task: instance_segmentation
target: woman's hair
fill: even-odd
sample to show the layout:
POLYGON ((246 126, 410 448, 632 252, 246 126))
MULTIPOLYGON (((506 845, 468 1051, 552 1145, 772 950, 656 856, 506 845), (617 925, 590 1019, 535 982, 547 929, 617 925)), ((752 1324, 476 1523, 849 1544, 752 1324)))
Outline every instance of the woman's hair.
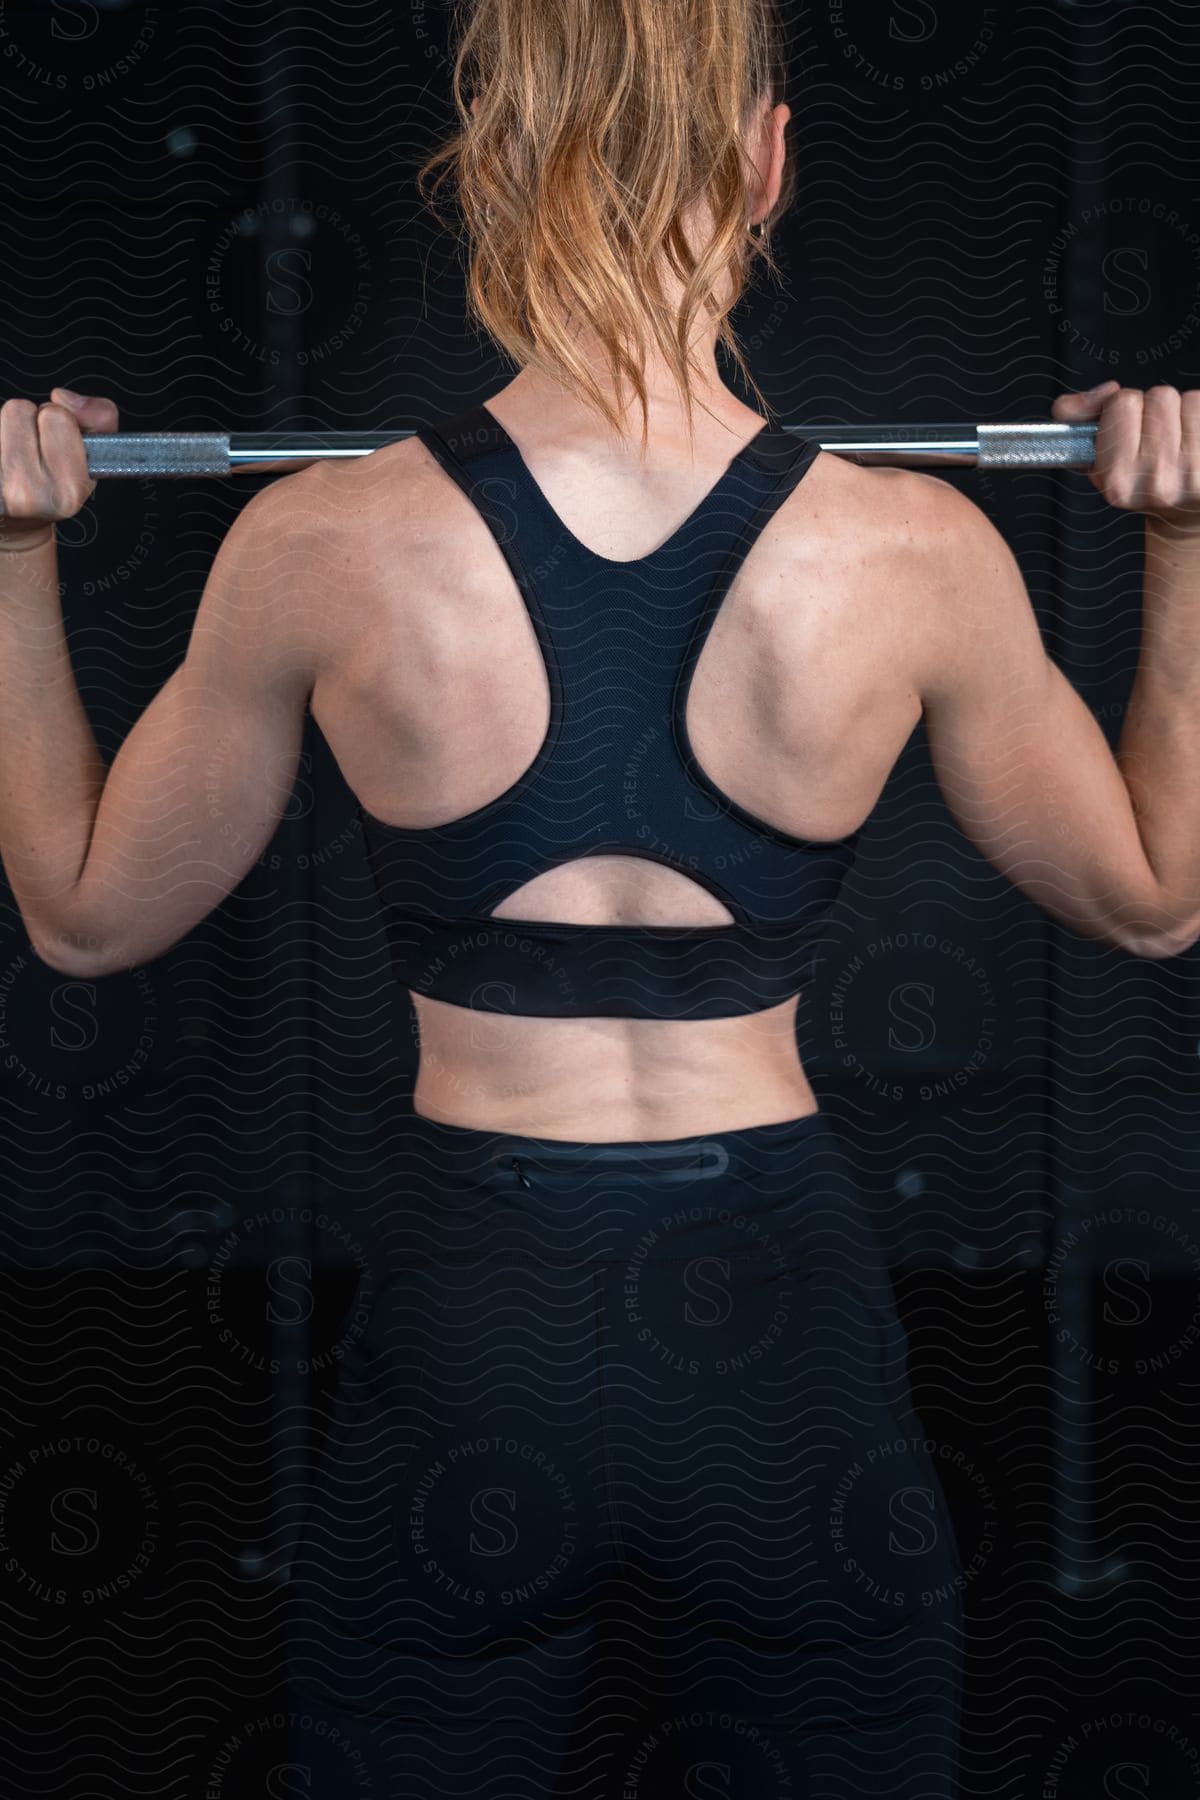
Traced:
MULTIPOLYGON (((752 170, 745 137, 759 105, 783 99, 784 50, 777 0, 454 0, 452 35, 456 45, 452 90, 461 128, 418 169, 417 184, 426 202, 452 177, 469 247, 468 311, 520 366, 533 365, 578 392, 620 434, 624 416, 572 346, 573 330, 580 326, 601 343, 618 396, 631 388, 642 408, 642 454, 649 427, 644 367, 651 348, 662 354, 681 393, 690 433, 694 427, 691 341, 701 308, 718 322, 718 338, 762 404, 728 320, 760 256, 774 270, 769 234, 748 230, 747 199, 752 170), (712 212, 712 234, 693 256, 684 227, 692 207, 704 200, 712 212), (686 289, 678 303, 663 289, 663 260, 686 289)), ((794 197, 794 178, 789 159, 775 217, 794 197)))

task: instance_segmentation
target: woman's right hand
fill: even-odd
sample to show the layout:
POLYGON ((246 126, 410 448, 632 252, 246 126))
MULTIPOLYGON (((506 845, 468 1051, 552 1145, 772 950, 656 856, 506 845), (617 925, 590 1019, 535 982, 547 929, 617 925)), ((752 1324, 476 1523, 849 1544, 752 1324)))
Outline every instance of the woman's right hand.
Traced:
POLYGON ((88 471, 82 432, 116 432, 119 427, 119 410, 113 401, 102 397, 76 395, 66 388, 55 387, 50 402, 39 405, 23 399, 10 399, 0 406, 0 550, 18 550, 52 540, 56 522, 72 517, 87 503, 97 484, 88 471))

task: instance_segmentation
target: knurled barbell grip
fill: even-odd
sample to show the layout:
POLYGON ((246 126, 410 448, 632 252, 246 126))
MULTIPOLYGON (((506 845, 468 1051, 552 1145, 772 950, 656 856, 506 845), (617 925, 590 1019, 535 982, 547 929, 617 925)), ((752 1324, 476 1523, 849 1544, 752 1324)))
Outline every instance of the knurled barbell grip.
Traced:
POLYGON ((149 477, 226 476, 231 473, 229 434, 216 433, 115 433, 111 434, 84 434, 89 473, 96 477, 149 477))
POLYGON ((1018 468, 1094 467, 1097 429, 1095 424, 1078 425, 1047 423, 1043 424, 987 424, 978 426, 979 451, 977 466, 981 468, 1018 468))

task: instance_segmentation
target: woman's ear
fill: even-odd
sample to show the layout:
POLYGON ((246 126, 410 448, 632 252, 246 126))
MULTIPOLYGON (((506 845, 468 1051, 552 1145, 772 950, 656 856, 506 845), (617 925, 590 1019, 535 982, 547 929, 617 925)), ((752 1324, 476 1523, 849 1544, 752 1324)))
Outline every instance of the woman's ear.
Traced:
POLYGON ((476 96, 471 102, 470 109, 472 116, 476 116, 480 103, 480 97, 476 96))
POLYGON ((757 179, 757 191, 752 209, 754 223, 767 216, 778 200, 781 189, 785 155, 785 130, 791 116, 790 108, 784 103, 764 106, 754 157, 757 179))

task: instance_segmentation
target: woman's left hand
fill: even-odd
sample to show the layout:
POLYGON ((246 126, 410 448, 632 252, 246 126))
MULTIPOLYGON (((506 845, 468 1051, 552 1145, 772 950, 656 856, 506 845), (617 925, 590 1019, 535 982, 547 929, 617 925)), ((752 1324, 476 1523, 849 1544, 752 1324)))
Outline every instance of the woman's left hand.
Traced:
POLYGON ((1109 381, 1086 393, 1061 394, 1054 402, 1052 416, 1058 422, 1077 424, 1098 418, 1095 466, 1087 476, 1110 505, 1123 510, 1143 513, 1173 528, 1200 533, 1200 388, 1181 392, 1172 386, 1157 386, 1145 392, 1109 381))

